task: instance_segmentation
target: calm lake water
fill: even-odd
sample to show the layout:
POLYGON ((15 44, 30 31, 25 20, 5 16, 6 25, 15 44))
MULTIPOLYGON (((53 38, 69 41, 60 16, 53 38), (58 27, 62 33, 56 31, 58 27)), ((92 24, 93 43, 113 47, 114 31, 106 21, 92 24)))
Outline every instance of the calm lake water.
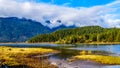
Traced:
MULTIPOLYGON (((67 45, 69 44, 23 44, 25 43, 17 44, 19 43, 11 44, 6 44, 2 43, 4 44, 0 44, 0 46, 4 46, 19 47, 23 47, 21 48, 26 47, 61 47, 66 48, 72 51, 72 50, 79 51, 85 50, 86 51, 91 51, 96 54, 107 55, 120 56, 120 45, 116 44, 118 45, 85 45, 79 44, 75 45, 71 44, 67 45)), ((92 67, 91 68, 120 68, 120 65, 116 65, 102 66, 91 65, 92 67)), ((56 61, 57 62, 56 60, 60 61, 60 60, 65 58, 67 56, 63 55, 65 57, 63 58, 58 56, 60 55, 55 56, 57 55, 55 55, 50 58, 52 61, 56 61)), ((89 68, 91 67, 88 65, 89 68)), ((66 65, 67 65, 67 64, 65 61, 66 65)), ((70 68, 72 68, 71 66, 70 68)))
POLYGON ((106 53, 110 53, 108 55, 120 56, 120 45, 118 44, 114 45, 116 44, 112 45, 74 45, 76 46, 69 49, 76 50, 83 50, 92 51, 96 51, 103 52, 105 54, 106 53))

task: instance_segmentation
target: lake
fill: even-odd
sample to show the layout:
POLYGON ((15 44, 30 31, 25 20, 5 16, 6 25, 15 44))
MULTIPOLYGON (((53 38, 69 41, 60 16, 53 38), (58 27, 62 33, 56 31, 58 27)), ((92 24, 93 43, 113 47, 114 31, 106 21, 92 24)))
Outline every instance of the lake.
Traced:
POLYGON ((106 45, 108 44, 102 45, 104 44, 100 45, 94 45, 90 44, 92 45, 74 45, 76 46, 69 49, 76 50, 82 50, 95 51, 104 52, 104 55, 106 51, 106 53, 110 53, 108 55, 120 56, 120 45, 116 44, 115 46, 115 44, 111 45, 106 45))
MULTIPOLYGON (((76 44, 77 45, 73 44, 33 44, 17 43, 11 43, 7 44, 4 43, 0 44, 0 46, 4 46, 19 47, 21 48, 28 47, 26 48, 31 47, 45 47, 50 48, 48 47, 52 48, 57 47, 65 48, 71 52, 66 52, 66 54, 64 50, 63 53, 58 54, 50 56, 50 58, 49 58, 51 62, 60 63, 58 62, 62 63, 64 63, 62 64, 67 68, 76 68, 73 66, 78 66, 78 68, 81 66, 83 68, 120 68, 120 65, 103 65, 95 63, 96 62, 87 61, 79 60, 81 61, 72 62, 70 65, 70 63, 66 61, 66 59, 72 56, 77 54, 77 52, 78 51, 84 51, 82 50, 86 51, 90 51, 95 54, 106 55, 116 56, 120 56, 120 45, 118 44, 114 45, 116 44, 112 45, 102 45, 104 44, 100 45, 90 45, 76 44), (76 53, 76 54, 72 54, 75 53, 76 53)), ((61 67, 62 65, 61 66, 60 64, 59 68, 63 68, 61 67)))

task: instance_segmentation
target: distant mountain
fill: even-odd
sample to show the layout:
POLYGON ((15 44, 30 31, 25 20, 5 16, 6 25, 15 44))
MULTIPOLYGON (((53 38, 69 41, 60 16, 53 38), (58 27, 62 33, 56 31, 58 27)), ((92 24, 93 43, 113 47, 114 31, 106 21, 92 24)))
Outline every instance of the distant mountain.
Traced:
MULTIPOLYGON (((54 31, 67 28, 76 28, 76 26, 74 25, 71 26, 67 26, 63 25, 61 20, 56 20, 57 23, 61 23, 62 24, 57 27, 52 28, 52 31, 54 31)), ((50 20, 46 20, 45 23, 49 24, 52 23, 50 20)))
POLYGON ((43 26, 40 22, 34 21, 30 19, 20 18, 22 19, 20 19, 16 17, 10 17, 4 18, 0 17, 0 42, 23 42, 30 38, 39 34, 44 34, 52 32, 59 29, 66 28, 70 28, 65 26, 63 26, 65 27, 61 26, 51 29, 49 27, 45 26, 43 26))
POLYGON ((24 19, 26 18, 21 19, 14 17, 10 17, 6 18, 0 18, 0 42, 22 42, 26 40, 31 37, 39 34, 50 33, 51 31, 49 28, 44 26, 38 22, 30 20, 31 19, 24 19))
POLYGON ((76 26, 72 25, 74 26, 69 26, 61 25, 58 27, 52 28, 52 31, 61 30, 61 29, 72 28, 76 28, 76 26))

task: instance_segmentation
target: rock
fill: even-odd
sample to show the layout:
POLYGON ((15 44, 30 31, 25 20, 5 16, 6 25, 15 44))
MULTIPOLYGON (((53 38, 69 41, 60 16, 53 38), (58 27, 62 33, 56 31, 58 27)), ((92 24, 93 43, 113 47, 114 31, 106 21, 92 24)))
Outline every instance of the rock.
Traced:
POLYGON ((53 62, 51 62, 51 65, 58 66, 57 63, 53 62))

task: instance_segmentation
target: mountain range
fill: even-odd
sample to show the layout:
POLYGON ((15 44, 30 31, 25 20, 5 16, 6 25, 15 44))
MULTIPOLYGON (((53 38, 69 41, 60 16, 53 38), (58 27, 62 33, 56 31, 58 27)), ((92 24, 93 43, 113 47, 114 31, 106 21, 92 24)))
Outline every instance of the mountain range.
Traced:
POLYGON ((30 38, 39 34, 44 34, 53 32, 59 29, 68 28, 73 28, 74 26, 67 27, 63 25, 59 26, 55 28, 52 28, 52 29, 48 27, 43 25, 39 22, 29 19, 24 18, 10 17, 5 17, 7 18, 0 17, 0 42, 24 42, 30 38))

